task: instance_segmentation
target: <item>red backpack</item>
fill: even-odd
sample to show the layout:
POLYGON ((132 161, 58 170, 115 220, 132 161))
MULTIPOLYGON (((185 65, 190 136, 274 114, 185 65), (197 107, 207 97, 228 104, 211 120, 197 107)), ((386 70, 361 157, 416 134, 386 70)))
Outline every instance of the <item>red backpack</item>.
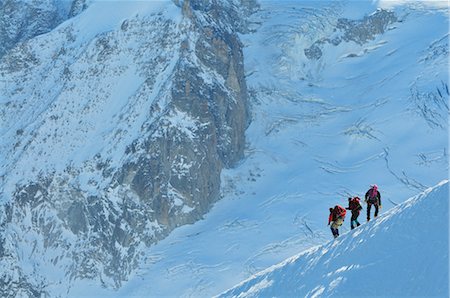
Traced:
POLYGON ((362 207, 360 203, 360 198, 356 196, 354 197, 350 200, 349 208, 352 210, 361 210, 362 208, 362 207))
POLYGON ((340 217, 344 218, 346 214, 346 209, 340 206, 341 205, 336 205, 334 208, 335 219, 336 218, 340 217))

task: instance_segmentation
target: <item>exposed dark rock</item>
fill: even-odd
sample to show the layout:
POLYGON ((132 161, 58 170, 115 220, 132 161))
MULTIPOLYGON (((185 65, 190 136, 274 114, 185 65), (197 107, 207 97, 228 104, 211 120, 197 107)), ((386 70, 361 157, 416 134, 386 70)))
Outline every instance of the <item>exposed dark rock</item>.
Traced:
POLYGON ((392 24, 398 21, 398 19, 394 12, 381 9, 368 16, 366 16, 361 20, 351 20, 343 18, 338 19, 336 26, 337 32, 340 32, 339 36, 335 36, 331 40, 327 38, 315 41, 310 47, 305 49, 304 52, 306 57, 311 60, 319 60, 322 56, 322 48, 324 44, 331 44, 335 46, 339 45, 343 41, 348 42, 352 41, 358 44, 362 45, 371 40, 375 39, 377 35, 383 34, 388 28, 392 24))
POLYGON ((394 12, 389 11, 380 9, 374 13, 369 16, 364 17, 362 20, 357 21, 345 19, 339 19, 336 27, 344 32, 342 39, 345 41, 353 41, 359 44, 363 44, 370 40, 373 40, 376 36, 384 33, 387 29, 390 24, 397 22, 397 18, 394 12))

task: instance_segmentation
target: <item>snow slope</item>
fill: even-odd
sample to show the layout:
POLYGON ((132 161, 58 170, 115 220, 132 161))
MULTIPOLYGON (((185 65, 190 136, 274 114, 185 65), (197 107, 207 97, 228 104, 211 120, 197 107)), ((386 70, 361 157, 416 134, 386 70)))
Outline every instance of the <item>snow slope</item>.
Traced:
MULTIPOLYGON (((328 207, 337 203, 345 204, 348 195, 363 195, 371 183, 378 183, 383 197, 383 212, 448 177, 448 108, 428 99, 425 95, 444 91, 448 76, 448 16, 444 10, 399 5, 395 10, 401 21, 391 25, 389 30, 364 44, 342 43, 337 47, 325 45, 322 60, 309 61, 302 52, 316 40, 330 36, 338 19, 343 17, 358 20, 375 12, 378 6, 372 1, 262 1, 261 10, 252 17, 254 32, 241 36, 245 47, 247 81, 252 98, 252 123, 247 132, 248 147, 245 160, 235 169, 225 171, 222 176, 223 199, 200 222, 178 228, 168 237, 149 249, 138 272, 117 292, 99 292, 114 297, 174 296, 181 297, 202 297, 216 295, 258 272, 306 249, 326 242, 332 236, 327 226, 328 207), (428 122, 430 113, 439 119, 438 125, 428 122)), ((95 285, 84 284, 71 292, 75 296, 98 290, 95 285)), ((342 228, 344 232, 349 230, 347 221, 342 228)))
POLYGON ((219 296, 220 297, 307 297, 354 296, 358 297, 377 296, 410 296, 430 297, 434 296, 445 297, 449 294, 449 248, 448 244, 449 222, 449 196, 448 179, 394 208, 375 220, 341 236, 336 240, 312 249, 291 258, 260 273, 219 296))
MULTIPOLYGON (((4 188, 5 193, 14 191, 16 184, 34 180, 43 173, 64 171, 68 164, 81 167, 90 158, 98 154, 118 163, 127 145, 139 136, 139 130, 150 116, 145 113, 155 101, 161 101, 161 87, 170 75, 178 58, 178 52, 173 45, 180 40, 178 25, 181 21, 181 12, 171 1, 112 1, 106 5, 100 1, 91 4, 85 12, 67 21, 50 33, 38 36, 26 48, 25 53, 14 53, 2 60, 2 75, 5 79, 0 81, 0 87, 3 91, 0 100, 0 131, 3 138, 0 148, 5 158, 0 161, 0 175, 5 177, 4 188), (40 63, 25 65, 18 63, 20 56, 28 54, 40 63), (166 35, 158 34, 166 19, 172 26, 164 29, 166 35), (155 63, 149 71, 149 62, 156 56, 161 56, 160 63, 155 63), (150 47, 163 42, 170 39, 171 45, 150 47), (151 86, 145 89, 148 76, 153 78, 151 86), (157 13, 161 14, 160 22, 153 19, 157 13), (124 23, 128 25, 128 30, 119 30, 124 23), (100 55, 97 48, 104 48, 100 55)), ((108 182, 100 174, 87 170, 80 175, 81 188, 89 192, 92 187, 87 181, 94 180, 101 184, 108 182)))

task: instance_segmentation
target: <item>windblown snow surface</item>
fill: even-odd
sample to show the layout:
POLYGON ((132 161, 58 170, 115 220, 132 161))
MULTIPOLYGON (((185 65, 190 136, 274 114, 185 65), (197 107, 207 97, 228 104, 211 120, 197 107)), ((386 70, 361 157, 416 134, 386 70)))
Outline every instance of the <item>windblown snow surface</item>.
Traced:
POLYGON ((382 296, 430 297, 434 296, 447 297, 449 289, 449 260, 448 241, 449 225, 448 218, 449 198, 448 179, 390 210, 375 220, 341 236, 335 240, 324 245, 313 248, 259 273, 255 276, 219 296, 220 297, 331 297, 353 296, 357 297, 382 296))

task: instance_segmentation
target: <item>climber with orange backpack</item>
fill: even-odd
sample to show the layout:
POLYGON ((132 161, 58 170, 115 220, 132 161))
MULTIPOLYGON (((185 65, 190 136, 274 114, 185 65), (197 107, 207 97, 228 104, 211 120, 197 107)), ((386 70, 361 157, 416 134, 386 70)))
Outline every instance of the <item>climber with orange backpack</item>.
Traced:
POLYGON ((352 215, 351 220, 351 229, 353 230, 355 227, 354 223, 356 226, 360 226, 360 224, 358 221, 358 217, 362 208, 361 204, 360 203, 360 198, 357 196, 354 197, 350 197, 348 198, 349 206, 345 209, 350 210, 351 210, 352 215))
POLYGON ((371 206, 374 205, 375 209, 374 217, 376 218, 378 216, 379 208, 381 209, 382 205, 381 204, 381 196, 379 190, 378 192, 378 187, 376 184, 372 185, 371 185, 370 189, 366 192, 365 197, 365 201, 367 204, 367 221, 370 221, 370 214, 371 206))
POLYGON ((331 222, 331 230, 334 237, 336 239, 339 235, 339 227, 343 224, 345 217, 346 213, 346 209, 338 205, 337 205, 333 208, 329 208, 330 213, 329 218, 328 224, 329 226, 331 222))

